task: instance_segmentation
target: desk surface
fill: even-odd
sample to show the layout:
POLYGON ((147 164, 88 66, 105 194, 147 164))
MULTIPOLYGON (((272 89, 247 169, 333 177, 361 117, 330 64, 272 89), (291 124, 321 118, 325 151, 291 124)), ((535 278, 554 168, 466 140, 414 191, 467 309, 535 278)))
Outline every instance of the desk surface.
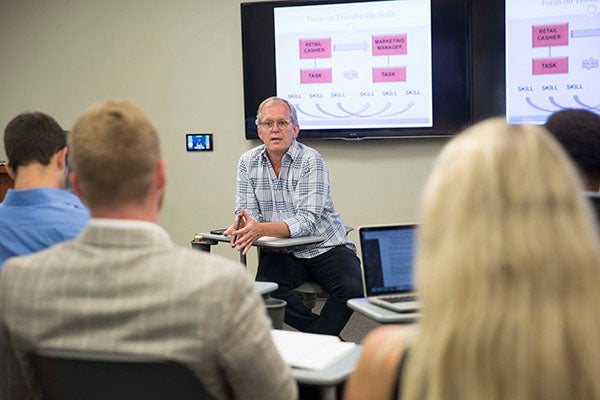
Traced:
MULTIPOLYGON (((319 243, 325 240, 325 238, 320 236, 304 236, 306 237, 287 238, 262 237, 256 240, 253 245, 268 248, 288 248, 312 244, 319 243)), ((230 242, 231 237, 217 234, 205 233, 201 233, 202 237, 205 239, 213 240, 221 242, 230 242)))
POLYGON ((292 368, 292 374, 298 383, 319 386, 326 386, 335 385, 342 382, 347 379, 350 374, 354 371, 362 350, 362 346, 357 345, 350 353, 343 358, 339 360, 329 367, 321 370, 315 370, 292 368))
POLYGON ((254 291, 260 295, 265 295, 274 291, 278 289, 278 284, 274 282, 259 281, 255 281, 254 284, 254 291))
POLYGON ((380 323, 411 323, 416 321, 421 314, 417 312, 413 313, 400 313, 372 304, 365 298, 355 298, 347 301, 348 307, 380 323))

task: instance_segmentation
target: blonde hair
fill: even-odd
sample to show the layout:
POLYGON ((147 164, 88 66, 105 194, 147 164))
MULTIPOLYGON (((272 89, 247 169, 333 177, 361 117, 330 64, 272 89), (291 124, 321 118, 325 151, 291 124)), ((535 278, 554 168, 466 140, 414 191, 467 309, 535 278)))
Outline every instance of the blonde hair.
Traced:
POLYGON ((459 135, 446 146, 437 161, 425 191, 417 261, 417 284, 423 307, 420 334, 410 352, 403 380, 402 399, 459 399, 463 400, 526 399, 583 399, 600 398, 600 310, 600 243, 590 208, 583 198, 579 178, 560 146, 540 126, 511 126, 499 118, 477 124, 459 135))
POLYGON ((84 198, 89 207, 102 206, 111 206, 127 204, 140 204, 150 191, 155 170, 161 158, 158 135, 145 113, 130 101, 110 100, 95 104, 83 112, 74 125, 69 135, 70 162, 73 171, 79 179, 80 187, 84 198))

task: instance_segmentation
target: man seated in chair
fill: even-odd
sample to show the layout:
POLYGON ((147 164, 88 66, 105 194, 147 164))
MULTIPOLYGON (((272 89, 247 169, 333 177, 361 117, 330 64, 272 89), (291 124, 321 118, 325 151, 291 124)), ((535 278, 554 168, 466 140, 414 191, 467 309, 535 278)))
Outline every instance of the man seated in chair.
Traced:
POLYGON ((51 116, 41 112, 24 112, 13 118, 6 126, 4 133, 4 144, 8 159, 7 172, 14 181, 14 189, 9 189, 4 200, 0 206, 0 271, 7 258, 18 255, 26 255, 46 248, 58 242, 72 239, 78 235, 90 219, 89 212, 77 196, 66 190, 67 169, 67 134, 51 116))
POLYGON ((353 312, 345 305, 348 299, 363 296, 360 265, 354 244, 348 241, 344 224, 335 209, 331 197, 328 171, 323 159, 317 151, 296 141, 300 129, 294 107, 288 101, 273 96, 259 104, 256 121, 259 136, 264 144, 248 151, 241 156, 238 167, 236 206, 236 220, 224 233, 232 236, 231 245, 245 254, 255 241, 264 235, 283 238, 317 235, 326 238, 323 242, 284 252, 262 250, 256 280, 277 282, 280 288, 271 295, 286 301, 285 322, 300 331, 337 335, 341 332, 353 312), (319 316, 309 311, 292 289, 308 281, 318 282, 330 295, 319 316))
POLYGON ((155 356, 180 362, 190 368, 214 399, 294 399, 298 392, 289 368, 281 358, 271 338, 270 325, 263 303, 253 289, 253 282, 241 265, 217 256, 175 246, 166 231, 158 225, 159 212, 166 186, 166 163, 161 157, 158 136, 152 124, 139 108, 127 101, 106 101, 92 106, 80 116, 71 131, 69 139, 72 167, 71 181, 75 191, 90 207, 92 221, 76 239, 32 255, 13 258, 6 262, 0 277, 0 396, 3 400, 40 398, 40 389, 34 381, 28 357, 32 350, 40 349, 119 353, 155 356))

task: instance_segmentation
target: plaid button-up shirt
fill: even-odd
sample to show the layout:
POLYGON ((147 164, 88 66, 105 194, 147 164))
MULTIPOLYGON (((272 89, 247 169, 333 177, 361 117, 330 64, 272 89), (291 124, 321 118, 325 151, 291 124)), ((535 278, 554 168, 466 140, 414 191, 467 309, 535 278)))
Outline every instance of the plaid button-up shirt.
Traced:
POLYGON ((330 193, 329 173, 322 157, 317 151, 296 141, 294 141, 283 158, 279 177, 277 177, 267 156, 265 146, 261 145, 244 153, 240 158, 238 166, 236 203, 236 215, 243 207, 257 222, 285 222, 288 226, 292 237, 313 236, 321 236, 326 238, 323 242, 298 248, 291 251, 298 258, 311 258, 327 251, 335 246, 344 245, 355 251, 355 246, 346 238, 346 229, 340 217, 334 208, 330 193))

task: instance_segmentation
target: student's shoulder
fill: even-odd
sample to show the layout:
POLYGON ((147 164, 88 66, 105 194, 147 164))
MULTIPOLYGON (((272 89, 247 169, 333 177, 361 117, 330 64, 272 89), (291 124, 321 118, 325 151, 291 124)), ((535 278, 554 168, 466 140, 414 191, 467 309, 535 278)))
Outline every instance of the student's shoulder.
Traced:
MULTIPOLYGON (((48 266, 53 264, 58 265, 64 261, 65 256, 68 252, 67 248, 71 245, 70 241, 63 242, 59 242, 50 247, 28 254, 15 256, 8 258, 2 265, 0 273, 0 280, 5 284, 10 281, 18 282, 27 281, 29 276, 37 279, 48 266)), ((7 285, 12 286, 13 282, 7 285)))
POLYGON ((245 160, 256 159, 263 153, 265 148, 264 144, 260 145, 246 151, 240 156, 240 160, 245 160))
POLYGON ((376 398, 385 399, 393 397, 393 390, 398 374, 398 369, 403 354, 406 349, 406 340, 402 327, 396 326, 383 326, 369 333, 362 343, 363 347, 359 360, 353 373, 346 385, 344 400, 357 400, 365 398, 376 398))
POLYGON ((27 254, 15 256, 10 258, 6 261, 5 266, 15 264, 23 267, 34 268, 42 268, 46 263, 54 258, 63 258, 68 249, 71 245, 70 241, 61 241, 43 249, 27 254))

